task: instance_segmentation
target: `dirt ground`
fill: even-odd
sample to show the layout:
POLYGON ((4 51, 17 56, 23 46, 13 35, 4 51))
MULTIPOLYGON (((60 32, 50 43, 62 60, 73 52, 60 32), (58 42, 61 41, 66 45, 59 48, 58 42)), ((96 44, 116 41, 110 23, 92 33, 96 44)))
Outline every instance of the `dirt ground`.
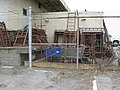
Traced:
POLYGON ((8 66, 6 67, 2 66, 0 69, 0 90, 94 90, 93 87, 93 80, 95 80, 94 76, 95 77, 96 77, 98 88, 97 90, 110 90, 111 87, 111 90, 120 90, 120 72, 118 71, 106 71, 100 72, 102 71, 83 70, 76 71, 76 70, 57 69, 34 68, 30 69, 25 67, 12 67, 8 66), (110 85, 110 88, 104 89, 109 85, 110 85), (105 82, 109 84, 104 84, 102 81, 106 81, 105 82), (108 77, 111 81, 110 83, 108 79, 108 77), (99 86, 102 84, 103 84, 103 86, 99 86), (99 80, 103 80, 101 81, 99 80))
MULTIPOLYGON (((114 71, 106 69, 104 68, 106 67, 102 67, 103 69, 102 71, 98 69, 99 70, 74 70, 62 69, 44 68, 36 68, 34 67, 31 69, 27 67, 22 67, 4 66, 0 66, 0 90, 120 90, 120 71, 114 71)), ((119 57, 120 56, 119 47, 115 48, 114 48, 117 53, 117 57, 119 57)))

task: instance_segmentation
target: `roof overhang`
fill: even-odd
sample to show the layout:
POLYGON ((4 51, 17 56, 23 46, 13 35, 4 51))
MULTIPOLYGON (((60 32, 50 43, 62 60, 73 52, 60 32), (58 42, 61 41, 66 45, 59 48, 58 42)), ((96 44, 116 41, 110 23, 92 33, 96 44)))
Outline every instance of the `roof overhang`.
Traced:
POLYGON ((70 11, 70 10, 64 1, 65 0, 38 0, 36 1, 40 2, 40 4, 50 12, 59 12, 70 11))

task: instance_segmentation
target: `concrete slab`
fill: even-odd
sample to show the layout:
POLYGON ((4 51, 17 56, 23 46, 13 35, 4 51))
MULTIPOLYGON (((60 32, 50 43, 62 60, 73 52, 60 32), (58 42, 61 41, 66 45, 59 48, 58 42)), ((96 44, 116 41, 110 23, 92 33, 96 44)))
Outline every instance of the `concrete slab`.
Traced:
POLYGON ((112 90, 112 83, 111 78, 103 76, 98 76, 97 78, 96 76, 97 89, 98 90, 112 90))
POLYGON ((13 66, 0 66, 0 74, 12 75, 13 74, 17 72, 17 69, 13 66))

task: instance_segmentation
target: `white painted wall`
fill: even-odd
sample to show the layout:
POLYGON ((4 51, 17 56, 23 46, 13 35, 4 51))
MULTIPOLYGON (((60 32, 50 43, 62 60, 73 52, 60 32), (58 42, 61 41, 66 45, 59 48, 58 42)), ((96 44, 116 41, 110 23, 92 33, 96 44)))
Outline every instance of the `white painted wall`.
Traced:
MULTIPOLYGON (((43 8, 39 9, 37 0, 0 0, 0 6, 3 8, 0 8, 0 22, 5 21, 6 24, 8 29, 11 30, 16 30, 21 29, 25 26, 28 25, 28 16, 23 16, 23 8, 28 9, 29 5, 30 6, 32 7, 32 11, 35 12, 43 12, 43 11, 47 12, 47 10, 43 8)), ((51 42, 55 41, 54 40, 54 30, 66 30, 67 26, 67 18, 61 19, 44 19, 43 21, 43 18, 51 18, 54 17, 52 18, 59 17, 66 17, 68 16, 68 12, 51 12, 49 13, 34 13, 33 16, 33 26, 34 26, 40 29, 41 27, 41 20, 42 22, 42 29, 45 29, 48 37, 48 41, 51 42), (42 17, 42 20, 39 19, 41 19, 42 17)), ((86 21, 81 21, 81 19, 79 21, 80 23, 80 27, 83 28, 101 28, 103 27, 102 23, 102 19, 86 19, 86 21)), ((104 14, 101 12, 90 12, 86 11, 88 12, 81 12, 80 11, 79 16, 101 16, 104 14)))
MULTIPOLYGON (((47 19, 45 18, 50 18, 63 17, 67 17, 68 16, 68 12, 53 12, 49 13, 42 13, 42 19, 43 18, 42 22, 43 24, 42 28, 46 30, 46 33, 48 37, 48 41, 51 42, 55 41, 54 40, 54 31, 57 30, 66 30, 67 26, 67 19, 47 19)), ((39 21, 38 23, 38 20, 36 20, 36 22, 38 26, 41 24, 39 19, 39 21)), ((40 15, 37 17, 35 18, 38 19, 39 17, 40 20, 41 17, 41 15, 40 15)), ((39 28, 41 27, 37 27, 39 28)))
POLYGON ((0 0, 0 7, 1 5, 0 12, 0 22, 5 21, 6 24, 9 30, 11 30, 9 29, 13 30, 17 29, 15 30, 21 29, 26 25, 28 25, 28 16, 23 16, 23 8, 28 9, 30 5, 32 7, 32 11, 35 12, 40 12, 47 11, 46 9, 42 8, 40 10, 39 6, 39 2, 38 4, 37 0, 0 0))
MULTIPOLYGON (((54 30, 66 30, 67 28, 67 18, 65 19, 66 18, 60 19, 45 19, 48 18, 53 18, 62 17, 66 17, 68 16, 68 12, 53 12, 51 13, 42 13, 42 21, 43 25, 42 28, 45 29, 48 37, 48 41, 51 42, 55 41, 54 40, 54 30)), ((93 18, 95 19, 86 19, 86 21, 81 21, 81 19, 79 19, 79 27, 82 28, 103 28, 103 23, 102 19, 97 19, 93 18)), ((101 16, 104 14, 101 12, 81 12, 80 11, 79 16, 101 16)), ((36 28, 40 28, 41 20, 37 21, 39 20, 38 19, 41 19, 41 14, 39 14, 39 15, 34 18, 37 19, 36 21, 35 19, 36 23, 36 26, 40 26, 36 28)), ((77 26, 76 24, 76 28, 77 30, 77 26)))
MULTIPOLYGON (((97 19, 95 18, 81 18, 79 21, 80 28, 103 28, 103 24, 102 19, 98 18, 97 19), (85 19, 87 20, 82 20, 85 19)), ((82 17, 87 16, 103 16, 103 12, 95 12, 83 11, 85 12, 81 12, 80 11, 79 16, 84 16, 82 17)))

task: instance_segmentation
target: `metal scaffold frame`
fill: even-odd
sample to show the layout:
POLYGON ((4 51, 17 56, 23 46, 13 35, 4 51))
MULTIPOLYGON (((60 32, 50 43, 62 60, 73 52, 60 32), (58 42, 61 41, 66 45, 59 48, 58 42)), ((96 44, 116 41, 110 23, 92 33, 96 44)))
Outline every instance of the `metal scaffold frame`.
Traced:
MULTIPOLYGON (((100 55, 104 57, 102 58, 105 59, 106 52, 107 51, 103 50, 104 46, 104 43, 102 42, 109 43, 109 39, 107 29, 104 20, 103 21, 103 28, 86 28, 81 28, 79 24, 79 19, 82 18, 91 18, 95 19, 114 18, 120 18, 120 16, 79 16, 79 15, 78 11, 77 11, 73 13, 69 13, 68 11, 68 16, 66 17, 56 17, 46 18, 42 17, 42 15, 40 12, 41 17, 42 18, 36 19, 41 21, 41 29, 43 29, 43 24, 42 20, 53 19, 67 19, 67 26, 65 31, 55 31, 55 35, 54 42, 56 43, 53 43, 41 42, 45 40, 40 41, 42 40, 38 38, 38 41, 40 42, 32 42, 32 40, 35 41, 32 38, 33 35, 31 34, 34 34, 31 29, 33 29, 32 25, 32 21, 35 19, 32 19, 32 12, 29 11, 29 56, 30 56, 29 59, 31 58, 30 53, 32 53, 32 46, 41 46, 39 47, 47 46, 49 48, 55 48, 57 46, 62 46, 66 47, 62 50, 66 50, 68 52, 73 50, 67 50, 66 48, 76 48, 76 56, 77 70, 78 68, 78 64, 81 58, 80 59, 79 52, 79 48, 85 48, 84 53, 85 55, 86 51, 86 47, 88 49, 87 54, 89 54, 89 58, 92 60, 89 62, 95 63, 99 63, 96 61, 96 57, 99 53, 103 53, 100 55), (58 40, 58 34, 63 35, 63 42, 59 43, 58 40), (101 29, 101 31, 104 30, 105 33, 101 32, 95 32, 93 31, 95 30, 99 30, 101 29), (90 46, 88 42, 89 41, 91 41, 89 39, 93 39, 92 40, 90 46), (88 31, 92 30, 93 32, 87 32, 88 29, 88 31), (87 38, 89 38, 88 41, 87 42, 87 38), (83 31, 87 30, 86 31, 86 32, 83 31)), ((28 44, 28 30, 26 34, 26 31, 25 34, 24 39, 21 46, 24 46, 26 43, 27 40, 27 46, 28 44)), ((13 46, 17 46, 17 40, 19 32, 19 30, 17 35, 16 33, 16 38, 13 44, 13 46)), ((72 60, 70 61, 73 62, 72 59, 74 60, 75 59, 71 56, 72 57, 67 56, 64 58, 72 60)), ((43 50, 47 49, 46 47, 45 49, 41 49, 42 54, 43 52, 43 50)), ((111 45, 106 45, 106 47, 109 47, 111 45)), ((32 65, 31 64, 28 66, 32 67, 32 65)), ((30 60, 30 64, 32 61, 32 59, 30 60)), ((83 61, 80 62, 84 63, 83 61)), ((40 37, 43 38, 43 36, 40 37)), ((84 58, 84 57, 85 56, 81 57, 84 58)), ((30 8, 29 9, 30 11, 30 8)), ((23 33, 22 34, 23 36, 23 33)))
MULTIPOLYGON (((88 32, 87 34, 83 33, 83 30, 80 29, 85 29, 92 30, 94 31, 95 29, 100 30, 100 29, 102 30, 100 31, 105 30, 105 34, 106 36, 109 34, 106 34, 106 29, 104 24, 104 20, 103 22, 104 28, 81 28, 79 26, 79 18, 102 18, 100 19, 107 18, 120 18, 120 16, 82 16, 84 17, 76 16, 70 16, 69 12, 68 15, 68 17, 59 17, 45 18, 48 19, 67 19, 67 29, 64 31, 62 31, 58 30, 60 31, 55 31, 55 35, 54 40, 55 43, 59 43, 55 45, 66 45, 66 47, 68 46, 67 43, 70 45, 71 44, 72 46, 72 43, 76 43, 77 44, 73 47, 77 47, 77 48, 81 46, 85 48, 86 48, 86 47, 85 43, 86 44, 84 40, 86 38, 82 38, 88 36, 92 37, 93 41, 94 40, 92 44, 91 45, 91 46, 86 45, 88 46, 87 49, 89 46, 89 51, 88 51, 90 55, 90 59, 92 59, 92 63, 97 63, 96 58, 96 49, 95 51, 96 47, 96 40, 98 44, 98 42, 96 38, 100 37, 99 36, 99 34, 96 32, 93 33, 95 34, 92 34, 88 32), (69 23, 70 19, 77 20, 78 20, 78 30, 76 29, 69 30, 69 23), (58 35, 63 35, 63 43, 60 44, 58 41, 58 35), (69 40, 69 38, 75 39, 73 40, 69 40), (75 38, 72 38, 73 37, 75 38), (70 42, 71 41, 73 42, 70 42), (67 44, 64 44, 65 43, 67 44)), ((100 39, 102 39, 102 41, 100 41, 101 45, 100 43, 100 49, 102 53, 103 51, 101 48, 103 48, 103 40, 105 38, 102 38, 103 36, 103 32, 100 33, 101 37, 100 35, 101 38, 100 39)), ((76 27, 74 26, 73 24, 72 26, 76 27)), ((79 57, 78 54, 77 57, 79 57)), ((43 19, 45 19, 44 17, 43 19)))

